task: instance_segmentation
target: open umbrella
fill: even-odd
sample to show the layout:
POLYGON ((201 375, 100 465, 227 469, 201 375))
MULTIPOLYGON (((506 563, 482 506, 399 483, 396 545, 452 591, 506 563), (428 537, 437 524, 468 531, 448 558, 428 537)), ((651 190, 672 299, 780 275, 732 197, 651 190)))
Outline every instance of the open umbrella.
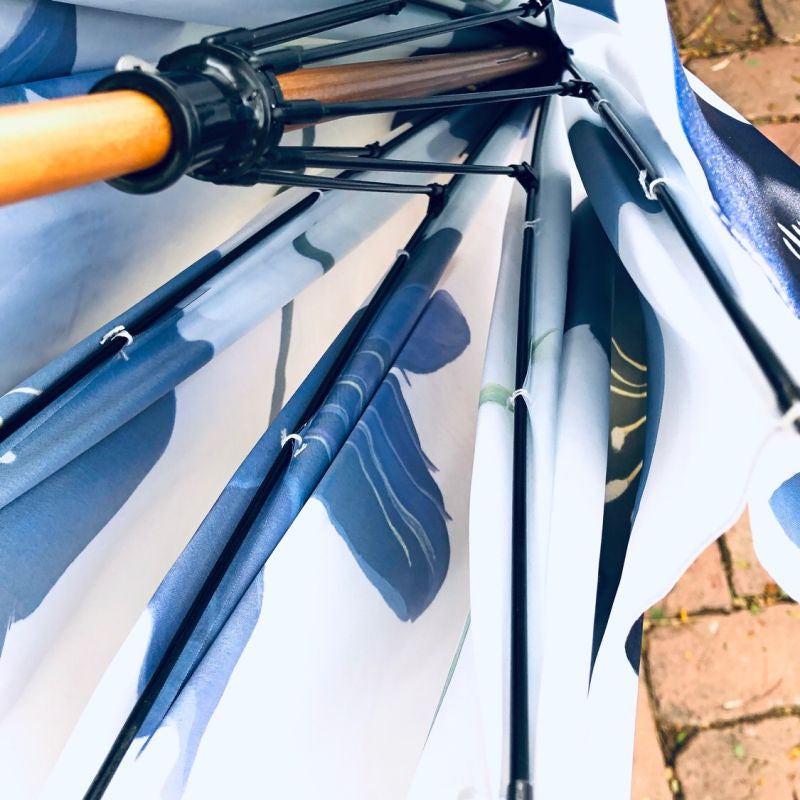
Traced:
POLYGON ((798 168, 680 67, 660 1, 529 2, 517 7, 452 2, 256 3, 14 0, 0 9, 0 150, 3 242, 0 494, 3 636, 0 654, 0 737, 5 791, 9 797, 315 797, 368 798, 628 796, 642 611, 667 591, 698 552, 750 501, 758 553, 789 593, 800 594, 797 310, 798 168))

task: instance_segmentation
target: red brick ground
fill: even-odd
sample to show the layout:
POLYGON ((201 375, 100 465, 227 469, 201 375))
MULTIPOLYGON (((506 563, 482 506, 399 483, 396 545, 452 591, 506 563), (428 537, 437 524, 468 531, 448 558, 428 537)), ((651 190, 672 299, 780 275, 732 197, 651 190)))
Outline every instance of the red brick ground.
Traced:
MULTIPOLYGON (((800 607, 785 598, 755 557, 746 513, 740 521, 699 557, 668 596, 649 612, 645 628, 631 800, 800 800, 800 622, 800 607)), ((796 161, 800 162, 800 0, 668 0, 675 34, 685 64, 796 161)))
POLYGON ((786 598, 755 559, 746 515, 698 558, 667 597, 646 615, 631 800, 669 800, 672 796, 689 800, 736 800, 756 797, 765 800, 797 800, 800 796, 800 659, 796 658, 800 641, 800 607, 786 598))

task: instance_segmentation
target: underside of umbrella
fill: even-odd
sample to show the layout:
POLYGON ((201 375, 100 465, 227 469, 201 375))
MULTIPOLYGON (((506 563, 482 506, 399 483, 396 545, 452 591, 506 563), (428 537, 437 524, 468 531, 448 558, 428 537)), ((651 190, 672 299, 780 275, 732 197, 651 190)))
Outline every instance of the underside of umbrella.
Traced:
POLYGON ((159 0, 14 0, 0 8, 0 220, 3 237, 0 361, 0 758, 8 797, 493 798, 628 797, 642 613, 750 500, 758 549, 790 593, 800 594, 800 453, 797 448, 799 169, 679 66, 659 0, 534 0, 518 6, 393 0, 271 2, 159 0), (574 770, 574 752, 588 753, 586 770, 574 770))

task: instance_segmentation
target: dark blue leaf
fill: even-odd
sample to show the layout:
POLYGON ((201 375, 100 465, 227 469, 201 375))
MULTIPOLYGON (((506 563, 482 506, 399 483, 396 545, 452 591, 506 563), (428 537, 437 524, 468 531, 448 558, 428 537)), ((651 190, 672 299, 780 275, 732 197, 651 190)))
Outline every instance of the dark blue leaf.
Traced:
MULTIPOLYGON (((450 551, 447 527, 448 517, 441 492, 432 475, 433 466, 425 455, 396 375, 388 374, 318 489, 317 496, 326 506, 333 524, 345 540, 366 575, 400 619, 413 621, 426 609, 440 588, 447 573, 450 551)), ((441 290, 432 299, 396 362, 397 367, 416 372, 432 372, 456 358, 468 346, 470 335, 467 323, 451 296, 441 290)))

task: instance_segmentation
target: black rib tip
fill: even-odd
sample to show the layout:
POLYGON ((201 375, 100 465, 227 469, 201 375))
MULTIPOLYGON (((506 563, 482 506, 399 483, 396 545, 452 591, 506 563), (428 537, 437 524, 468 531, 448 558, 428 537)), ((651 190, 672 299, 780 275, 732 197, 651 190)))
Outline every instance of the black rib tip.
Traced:
POLYGON ((516 780, 509 784, 506 796, 507 800, 533 800, 533 789, 530 783, 526 780, 516 780))

